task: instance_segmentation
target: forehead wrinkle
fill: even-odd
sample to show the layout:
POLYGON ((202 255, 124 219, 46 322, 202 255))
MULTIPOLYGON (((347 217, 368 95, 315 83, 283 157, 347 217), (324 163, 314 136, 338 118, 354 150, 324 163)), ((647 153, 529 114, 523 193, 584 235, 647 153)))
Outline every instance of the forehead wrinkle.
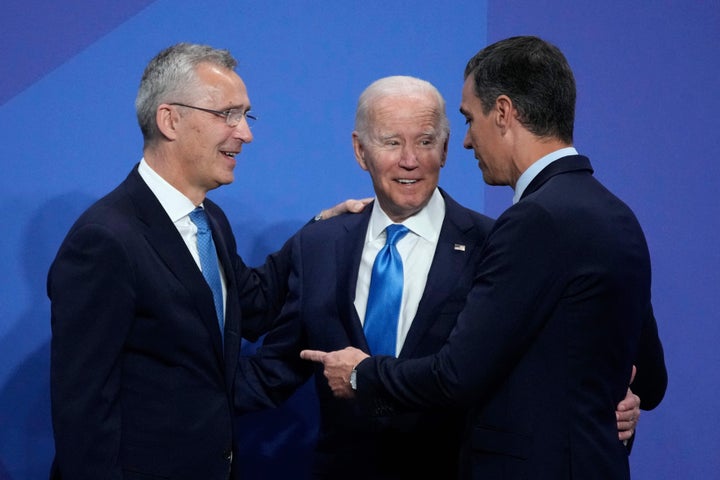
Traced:
POLYGON ((241 110, 246 114, 251 108, 249 98, 247 107, 243 101, 243 96, 247 98, 247 91, 238 90, 230 93, 226 92, 224 87, 217 83, 212 83, 206 82, 201 85, 201 90, 196 101, 208 101, 215 107, 206 107, 218 109, 223 111, 230 110, 241 110), (241 103, 230 103, 239 99, 241 103), (227 97, 235 97, 234 99, 227 97))
MULTIPOLYGON (((377 130, 373 136, 379 141, 385 141, 397 138, 402 138, 404 135, 398 132, 390 130, 391 131, 381 131, 377 130)), ((438 133, 437 128, 431 126, 427 128, 420 131, 416 134, 414 138, 431 137, 437 137, 438 133)))
POLYGON ((208 102, 212 103, 220 97, 220 89, 214 85, 205 84, 201 86, 194 101, 197 102, 208 102))

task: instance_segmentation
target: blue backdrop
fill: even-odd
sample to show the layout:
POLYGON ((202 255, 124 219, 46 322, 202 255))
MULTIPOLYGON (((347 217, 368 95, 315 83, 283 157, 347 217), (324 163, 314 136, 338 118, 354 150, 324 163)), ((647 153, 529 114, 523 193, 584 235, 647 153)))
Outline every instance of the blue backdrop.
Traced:
MULTIPOLYGON (((579 91, 575 146, 592 159, 597 175, 635 209, 646 231, 653 260, 653 295, 661 334, 666 347, 670 384, 665 402, 655 411, 643 415, 631 461, 634 479, 714 478, 720 470, 720 422, 714 399, 720 388, 716 342, 719 337, 720 206, 712 196, 718 185, 720 151, 717 82, 720 71, 720 5, 716 2, 642 2, 456 0, 451 2, 366 0, 362 2, 133 0, 103 1, 6 0, 0 8, 0 156, 3 168, 0 183, 3 225, 0 290, 0 480, 33 480, 46 477, 53 450, 49 411, 49 307, 44 286, 46 271, 68 227, 85 207, 119 183, 141 156, 141 138, 132 106, 141 73, 148 60, 163 47, 179 41, 201 42, 230 49, 240 60, 239 70, 260 120, 254 130, 255 140, 239 157, 235 183, 210 194, 229 213, 243 258, 256 265, 314 213, 345 198, 371 195, 370 179, 354 162, 350 140, 356 99, 364 87, 382 75, 411 74, 432 81, 447 98, 452 130, 450 156, 439 183, 464 204, 496 217, 510 202, 510 188, 485 188, 472 156, 460 148, 465 126, 457 110, 465 61, 489 42, 515 34, 539 34, 563 49, 576 73, 579 91)), ((242 436, 239 451, 248 478, 284 478, 304 465, 315 433, 316 412, 311 388, 304 388, 283 408, 237 419, 242 436)))

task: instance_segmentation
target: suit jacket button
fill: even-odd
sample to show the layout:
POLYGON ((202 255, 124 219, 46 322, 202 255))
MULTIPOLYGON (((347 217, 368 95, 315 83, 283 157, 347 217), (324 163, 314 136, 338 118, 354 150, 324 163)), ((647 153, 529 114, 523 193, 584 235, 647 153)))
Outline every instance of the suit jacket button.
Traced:
POLYGON ((233 457, 233 453, 232 450, 228 450, 223 453, 225 460, 229 461, 227 462, 232 462, 233 457))

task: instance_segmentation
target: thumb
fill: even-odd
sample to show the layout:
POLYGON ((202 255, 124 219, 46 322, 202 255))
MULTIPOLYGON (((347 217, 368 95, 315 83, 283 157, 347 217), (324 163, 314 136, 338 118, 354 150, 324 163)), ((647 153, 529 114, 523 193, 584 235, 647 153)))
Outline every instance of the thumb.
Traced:
POLYGON ((368 198, 364 198, 359 200, 351 200, 348 210, 354 213, 358 213, 364 210, 365 206, 373 200, 373 196, 368 198))

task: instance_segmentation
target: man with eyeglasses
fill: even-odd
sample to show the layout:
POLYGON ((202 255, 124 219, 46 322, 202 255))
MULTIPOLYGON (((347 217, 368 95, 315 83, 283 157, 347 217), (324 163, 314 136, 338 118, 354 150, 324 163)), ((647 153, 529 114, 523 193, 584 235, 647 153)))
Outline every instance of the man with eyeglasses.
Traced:
POLYGON ((59 250, 48 277, 48 294, 52 302, 51 391, 56 454, 51 479, 79 480, 153 478, 204 480, 235 478, 232 466, 233 385, 241 337, 254 340, 269 328, 285 296, 287 267, 281 254, 271 256, 261 269, 249 269, 237 254, 235 239, 223 210, 205 196, 209 191, 233 181, 237 154, 254 138, 249 126, 251 103, 242 79, 233 71, 237 63, 229 52, 195 44, 179 44, 163 50, 149 63, 142 78, 136 101, 137 117, 144 139, 143 159, 117 188, 88 209, 72 227, 59 250))

